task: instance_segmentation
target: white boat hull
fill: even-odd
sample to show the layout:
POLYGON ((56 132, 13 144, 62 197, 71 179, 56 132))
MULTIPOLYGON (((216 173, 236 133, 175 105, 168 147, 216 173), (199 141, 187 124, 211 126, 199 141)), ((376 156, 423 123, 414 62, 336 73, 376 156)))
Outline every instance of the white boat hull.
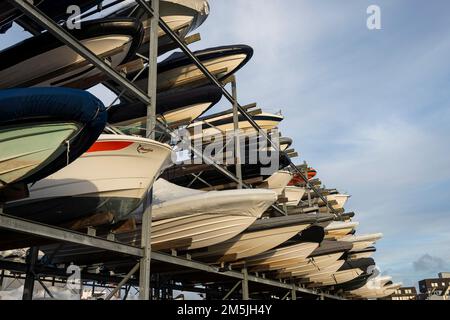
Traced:
POLYGON ((333 254, 320 256, 312 258, 308 258, 304 261, 292 267, 280 270, 278 274, 278 278, 295 278, 304 276, 318 272, 327 268, 338 261, 342 256, 343 252, 333 254))
MULTIPOLYGON (((209 82, 204 75, 193 63, 189 65, 180 67, 169 70, 158 75, 158 80, 157 91, 163 91, 178 87, 193 85, 199 86, 207 84, 209 82)), ((248 57, 244 54, 237 54, 204 61, 203 62, 206 68, 218 78, 230 73, 241 65, 241 63, 248 57)), ((135 82, 141 88, 145 88, 147 85, 147 79, 143 79, 135 82)))
MULTIPOLYGON (((97 69, 92 67, 83 57, 65 45, 59 47, 21 62, 20 65, 15 65, 0 71, 0 88, 10 88, 18 86, 27 87, 37 87, 64 86, 70 83, 74 83, 82 78, 86 78, 102 73, 97 69)), ((83 40, 80 42, 98 56, 109 59, 112 68, 119 66, 128 54, 132 41, 131 36, 119 35, 111 35, 83 40)))
MULTIPOLYGON (((319 243, 310 243, 306 242, 304 243, 298 244, 283 248, 273 250, 244 260, 246 265, 250 271, 254 272, 273 271, 286 268, 300 263, 304 260, 318 247, 319 243)), ((237 262, 236 265, 242 264, 241 262, 237 262)))
POLYGON ((293 237, 300 232, 310 226, 308 223, 304 225, 290 226, 245 233, 239 235, 229 240, 208 248, 206 252, 195 253, 191 256, 195 259, 218 263, 223 262, 233 262, 257 255, 272 249, 278 246, 293 237))
POLYGON ((7 208, 8 212, 17 208, 33 206, 43 211, 46 206, 63 206, 64 210, 57 210, 51 218, 64 220, 71 219, 63 216, 71 212, 78 217, 101 213, 112 213, 115 221, 122 220, 138 207, 147 191, 164 168, 168 166, 170 162, 171 148, 167 145, 146 139, 129 136, 115 135, 101 135, 97 141, 90 150, 68 166, 31 186, 29 199, 13 202, 7 208))

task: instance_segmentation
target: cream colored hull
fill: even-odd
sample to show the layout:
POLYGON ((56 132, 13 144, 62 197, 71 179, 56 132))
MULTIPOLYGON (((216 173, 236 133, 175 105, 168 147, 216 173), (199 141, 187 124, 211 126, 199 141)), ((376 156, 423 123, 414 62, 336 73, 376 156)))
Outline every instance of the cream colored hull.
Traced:
POLYGON ((273 271, 289 267, 300 263, 318 247, 318 243, 303 243, 279 249, 272 250, 266 253, 253 257, 246 259, 245 263, 249 270, 253 272, 264 271, 273 271))
POLYGON ((353 228, 345 228, 347 229, 343 229, 326 231, 325 239, 328 240, 338 240, 346 236, 354 230, 353 228))
POLYGON ((285 204, 288 206, 297 207, 300 202, 302 198, 306 191, 306 188, 287 186, 284 191, 285 192, 285 196, 288 198, 288 202, 285 204))
POLYGON ((259 231, 246 233, 241 234, 229 240, 214 246, 208 248, 207 252, 201 252, 192 255, 194 259, 221 262, 232 262, 257 255, 272 249, 288 240, 309 226, 309 224, 304 225, 292 226, 280 228, 259 231))
POLYGON ((291 278, 291 277, 295 278, 305 276, 323 270, 332 265, 339 259, 342 257, 343 253, 337 253, 333 254, 327 255, 311 258, 309 258, 303 262, 295 266, 281 270, 278 275, 279 278, 291 278))
POLYGON ((354 268, 356 269, 353 269, 341 271, 336 272, 330 276, 322 278, 315 283, 311 285, 309 287, 326 286, 337 285, 345 283, 355 279, 359 276, 363 274, 362 270, 358 268, 354 268))
POLYGON ((241 233, 256 221, 257 217, 233 215, 223 215, 211 213, 212 214, 201 214, 157 221, 152 223, 152 244, 161 249, 190 249, 192 250, 212 246, 226 241, 241 233))
MULTIPOLYGON (((195 123, 188 128, 192 133, 190 136, 190 140, 205 139, 228 133, 234 130, 234 125, 232 121, 221 125, 213 127, 209 127, 202 122, 195 123), (202 125, 207 127, 206 129, 201 127, 202 125)), ((259 125, 262 130, 270 131, 277 127, 283 119, 280 115, 272 119, 256 119, 257 124, 259 125)), ((257 132, 252 125, 247 121, 244 120, 239 122, 240 134, 249 134, 257 132)))
POLYGON ((345 261, 343 260, 338 260, 324 269, 310 273, 306 275, 301 278, 301 282, 318 282, 323 279, 328 279, 326 278, 330 276, 336 272, 344 265, 345 261))
MULTIPOLYGON (((31 58, 20 63, 20 66, 15 65, 0 72, 0 88, 9 88, 24 84, 25 78, 28 86, 37 86, 41 87, 48 86, 63 86, 68 83, 83 78, 92 76, 101 73, 96 69, 88 71, 91 66, 90 64, 65 72, 58 72, 64 68, 85 62, 86 60, 67 46, 61 46, 45 53, 31 58), (55 72, 55 76, 42 77, 50 74, 55 72), (81 73, 81 76, 74 76, 81 73)), ((110 65, 114 68, 118 66, 124 59, 127 55, 131 45, 131 38, 128 36, 112 35, 89 39, 80 42, 98 56, 103 56, 109 52, 115 52, 115 54, 109 55, 111 61, 110 65)))
MULTIPOLYGON (((158 91, 163 91, 178 87, 192 85, 200 86, 209 83, 209 82, 204 75, 194 64, 189 64, 191 65, 184 66, 169 70, 158 75, 158 83, 157 87, 158 91)), ((247 57, 245 54, 237 54, 214 59, 203 61, 206 68, 217 77, 222 77, 236 69, 247 57)), ((147 84, 147 78, 136 81, 136 85, 142 88, 146 88, 147 84)))
POLYGON ((275 173, 270 177, 264 181, 265 183, 264 187, 268 188, 267 189, 275 191, 279 195, 281 195, 291 180, 293 175, 288 171, 279 171, 275 173))

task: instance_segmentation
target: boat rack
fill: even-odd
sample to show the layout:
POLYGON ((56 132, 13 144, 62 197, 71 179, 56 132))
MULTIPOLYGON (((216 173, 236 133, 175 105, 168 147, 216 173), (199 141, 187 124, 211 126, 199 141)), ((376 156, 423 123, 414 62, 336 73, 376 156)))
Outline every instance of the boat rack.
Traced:
MULTIPOLYGON (((342 297, 279 280, 267 279, 264 274, 249 274, 245 267, 240 271, 232 270, 226 265, 214 266, 192 260, 189 254, 152 252, 150 240, 151 232, 151 204, 144 211, 142 227, 142 248, 135 247, 116 242, 112 233, 106 238, 97 237, 94 229, 88 228, 87 233, 82 233, 12 217, 4 214, 2 205, 0 202, 0 229, 36 236, 58 242, 64 242, 102 249, 123 256, 114 267, 121 271, 113 275, 82 272, 82 283, 86 286, 92 286, 92 292, 97 286, 110 290, 107 300, 124 291, 125 298, 133 287, 139 294, 139 299, 146 300, 160 298, 173 299, 172 290, 200 292, 207 298, 220 299, 236 298, 247 300, 251 298, 277 297, 281 299, 289 298, 293 300, 305 298, 326 299, 343 299, 342 297), (199 287, 191 279, 204 279, 204 285, 199 287), (150 273, 150 261, 156 272, 150 273), (165 278, 170 281, 161 281, 165 278)), ((156 120, 156 99, 158 36, 158 26, 167 34, 174 43, 174 47, 182 50, 212 83, 221 88, 223 95, 232 105, 234 126, 237 130, 239 113, 276 149, 267 135, 261 130, 248 111, 254 106, 241 106, 237 100, 237 83, 235 77, 228 79, 224 83, 220 83, 188 48, 187 44, 199 39, 198 34, 189 39, 180 39, 159 16, 159 0, 136 0, 137 4, 149 14, 151 27, 148 59, 137 64, 148 68, 148 91, 144 92, 88 49, 59 25, 26 0, 11 0, 12 3, 26 15, 97 68, 103 72, 104 76, 114 81, 131 94, 148 106, 146 134, 150 139, 155 137, 156 127, 170 133, 171 129, 156 120), (232 94, 225 89, 226 83, 231 83, 232 94)), ((65 269, 40 265, 38 261, 39 247, 33 247, 29 250, 25 263, 0 260, 0 289, 4 279, 13 277, 25 281, 23 299, 32 300, 34 285, 37 280, 48 294, 52 296, 45 284, 67 283, 69 276, 65 269)), ((290 161, 290 169, 304 179, 307 190, 307 201, 303 208, 304 212, 315 211, 319 208, 312 201, 313 196, 322 199, 330 213, 339 214, 316 187, 317 181, 308 182, 306 163, 299 168, 290 161)), ((239 188, 252 188, 243 181, 240 166, 240 154, 236 153, 236 175, 203 155, 201 151, 192 148, 192 152, 227 177, 239 188)), ((288 214, 284 207, 272 206, 275 213, 284 215, 288 214)), ((239 137, 236 136, 236 150, 239 151, 239 137)), ((289 154, 294 157, 298 155, 295 151, 290 150, 289 154)), ((99 6, 92 14, 103 10, 99 6)), ((111 4, 117 4, 123 1, 118 0, 111 4)))

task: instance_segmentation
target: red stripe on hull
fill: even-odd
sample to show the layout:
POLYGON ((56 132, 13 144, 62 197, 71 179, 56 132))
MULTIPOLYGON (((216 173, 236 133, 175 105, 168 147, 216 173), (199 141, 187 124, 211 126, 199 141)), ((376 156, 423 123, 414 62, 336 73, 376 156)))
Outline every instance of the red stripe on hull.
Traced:
POLYGON ((133 144, 133 142, 127 141, 100 141, 100 142, 93 143, 95 144, 86 152, 88 153, 106 151, 114 151, 121 150, 133 144))

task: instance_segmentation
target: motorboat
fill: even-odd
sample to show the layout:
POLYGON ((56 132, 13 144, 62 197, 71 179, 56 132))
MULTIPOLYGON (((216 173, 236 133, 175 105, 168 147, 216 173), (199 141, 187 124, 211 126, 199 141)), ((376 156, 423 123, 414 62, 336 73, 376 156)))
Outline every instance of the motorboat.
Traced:
MULTIPOLYGON (((191 32, 198 28, 208 18, 210 10, 209 3, 204 0, 162 0, 159 4, 159 14, 162 19, 168 26, 172 30, 182 39, 191 32)), ((138 53, 148 55, 148 43, 150 39, 150 26, 148 16, 144 9, 139 6, 135 3, 127 3, 126 5, 113 13, 108 17, 126 17, 130 16, 138 19, 142 22, 144 29, 144 38, 142 44, 138 50, 138 53)), ((158 28, 158 53, 162 54, 174 48, 172 41, 161 28, 158 28)))
MULTIPOLYGON (((193 250, 210 247, 225 242, 241 233, 256 221, 270 205, 276 201, 277 197, 274 191, 258 189, 250 190, 237 190, 206 192, 176 186, 160 178, 153 186, 152 224, 151 237, 152 250, 159 251, 172 250, 193 250)), ((114 255, 92 248, 87 248, 77 245, 66 244, 62 247, 54 244, 41 249, 48 254, 58 249, 56 254, 52 254, 52 263, 67 263, 75 261, 79 263, 97 261, 94 259, 110 258, 114 255)), ((136 226, 129 231, 116 233, 116 241, 139 247, 141 243, 141 220, 138 216, 136 226)))
POLYGON ((207 192, 180 187, 161 179, 156 183, 152 213, 153 220, 152 229, 152 239, 157 247, 161 243, 169 244, 176 242, 180 244, 177 248, 192 250, 212 246, 226 241, 238 235, 251 225, 278 199, 275 192, 262 189, 217 191, 207 192))
POLYGON ((260 219, 253 224, 244 232, 229 240, 213 246, 208 247, 204 250, 190 254, 195 260, 199 260, 218 263, 238 261, 249 257, 256 256, 279 246, 293 237, 313 224, 318 222, 331 221, 334 216, 328 215, 304 214, 306 215, 287 216, 272 218, 260 219))
MULTIPOLYGON (((102 72, 92 65, 84 58, 67 46, 63 44, 50 33, 46 32, 18 43, 0 52, 0 88, 27 87, 43 87, 48 86, 59 87, 64 86, 85 89, 96 84, 89 80, 85 87, 83 83, 88 79, 93 79, 102 72)), ((88 21, 81 23, 80 29, 66 30, 101 59, 108 60, 111 67, 115 68, 131 59, 134 55, 141 42, 143 34, 142 26, 137 20, 128 18, 106 19, 88 21)))
MULTIPOLYGON (((37 8, 56 21, 66 20, 71 15, 67 12, 67 8, 71 5, 77 5, 81 13, 88 10, 102 2, 102 0, 60 0, 56 2, 49 0, 34 0, 32 2, 37 8)), ((24 14, 9 1, 0 1, 0 33, 4 33, 11 27, 13 22, 16 22, 26 30, 37 32, 42 31, 42 27, 38 24, 33 22, 29 17, 24 14)))
MULTIPOLYGON (((228 114, 216 118, 208 119, 208 121, 198 121, 191 124, 188 128, 191 140, 196 140, 201 139, 206 140, 210 140, 214 137, 225 135, 234 130, 233 114, 228 114)), ((284 118, 282 115, 274 114, 264 112, 260 114, 254 115, 251 117, 259 126, 262 130, 269 131, 275 129, 284 118)), ((238 125, 241 135, 246 135, 250 133, 255 133, 256 129, 251 125, 243 115, 238 115, 238 125)))
POLYGON ((71 163, 89 149, 102 132, 106 124, 107 115, 106 110, 102 102, 89 93, 84 91, 64 88, 31 88, 27 89, 12 89, 0 91, 0 147, 1 151, 0 166, 0 189, 11 184, 20 183, 26 184, 38 181, 56 172, 71 163))
MULTIPOLYGON (((188 57, 182 52, 175 52, 164 60, 158 63, 158 74, 157 91, 160 92, 176 88, 192 88, 210 84, 210 82, 206 77, 188 57)), ((242 68, 251 58, 253 54, 253 49, 245 45, 232 45, 226 46, 211 48, 194 52, 194 54, 204 65, 219 81, 225 80, 242 68)), ((140 75, 132 73, 128 75, 129 79, 135 79, 135 85, 141 89, 147 90, 148 74, 142 72, 140 75)), ((122 91, 115 83, 108 82, 107 87, 117 94, 122 91)))
POLYGON ((276 172, 262 183, 262 186, 268 189, 275 191, 278 195, 282 195, 286 187, 291 180, 292 178, 292 173, 288 171, 284 170, 281 170, 276 172))
MULTIPOLYGON (((222 97, 222 93, 221 89, 215 86, 205 86, 203 87, 187 90, 180 90, 163 92, 157 95, 156 113, 161 121, 165 122, 170 126, 182 123, 190 123, 206 112, 219 102, 222 97)), ((141 102, 135 102, 133 103, 122 103, 117 105, 113 105, 108 111, 108 117, 109 123, 121 128, 121 130, 129 131, 131 129, 135 129, 139 133, 141 128, 145 128, 148 106, 141 102)))
POLYGON ((340 241, 344 241, 351 242, 353 245, 352 251, 356 251, 363 250, 369 247, 371 247, 379 240, 383 237, 383 233, 374 233, 376 234, 358 235, 359 236, 352 235, 341 238, 340 241))
POLYGON ((376 248, 374 247, 367 247, 367 248, 360 250, 353 251, 348 253, 348 258, 354 260, 364 258, 368 258, 372 257, 375 252, 376 252, 376 248))
POLYGON ((231 266, 238 267, 244 265, 247 267, 250 272, 264 272, 275 271, 293 266, 305 260, 319 245, 323 239, 324 233, 323 228, 314 226, 312 226, 302 231, 301 235, 303 238, 299 241, 292 241, 292 243, 286 243, 278 247, 260 254, 232 263, 231 266))
MULTIPOLYGON (((340 194, 330 194, 325 197, 328 202, 334 202, 336 203, 332 205, 333 210, 338 210, 343 209, 346 203, 351 196, 350 195, 340 194)), ((323 205, 322 206, 319 211, 321 212, 325 212, 329 211, 322 199, 319 199, 319 205, 323 205)))
POLYGON ((295 265, 278 271, 277 274, 277 278, 296 278, 305 276, 325 269, 335 263, 345 255, 345 253, 352 249, 353 245, 350 242, 334 241, 325 240, 320 243, 320 246, 316 249, 304 260, 295 265))
POLYGON ((308 281, 312 282, 308 287, 318 287, 338 285, 346 283, 355 279, 368 271, 371 266, 372 268, 375 264, 374 260, 370 258, 365 259, 351 260, 346 260, 339 269, 334 272, 327 272, 332 270, 327 268, 327 271, 318 273, 311 275, 307 276, 308 281))
MULTIPOLYGON (((304 179, 298 174, 295 174, 289 184, 289 186, 303 186, 305 183, 304 179)), ((312 168, 308 168, 307 175, 308 180, 310 180, 314 178, 317 174, 317 172, 316 170, 312 168)))
POLYGON ((332 223, 328 226, 325 229, 326 234, 325 238, 329 240, 339 240, 339 239, 348 235, 354 231, 359 225, 359 222, 343 222, 337 221, 332 223))
MULTIPOLYGON (((163 169, 171 163, 171 150, 170 146, 148 139, 118 134, 102 134, 89 150, 71 164, 46 178, 37 182, 30 187, 30 197, 22 200, 5 203, 4 212, 9 215, 51 225, 56 225, 75 230, 82 230, 87 227, 93 227, 113 225, 128 219, 131 213, 139 207, 151 186, 163 169)), ((17 240, 25 239, 27 237, 10 237, 5 232, 0 238, 0 248, 8 247, 10 242, 15 244, 17 240)))
POLYGON ((387 297, 395 293, 395 291, 401 288, 402 284, 398 283, 394 284, 392 281, 392 277, 388 276, 379 276, 373 279, 369 279, 365 285, 357 289, 349 291, 349 296, 356 297, 366 299, 379 299, 387 297))
POLYGON ((285 196, 288 200, 289 201, 285 204, 289 207, 294 207, 298 206, 304 194, 306 193, 306 189, 302 187, 288 186, 284 189, 285 196))

